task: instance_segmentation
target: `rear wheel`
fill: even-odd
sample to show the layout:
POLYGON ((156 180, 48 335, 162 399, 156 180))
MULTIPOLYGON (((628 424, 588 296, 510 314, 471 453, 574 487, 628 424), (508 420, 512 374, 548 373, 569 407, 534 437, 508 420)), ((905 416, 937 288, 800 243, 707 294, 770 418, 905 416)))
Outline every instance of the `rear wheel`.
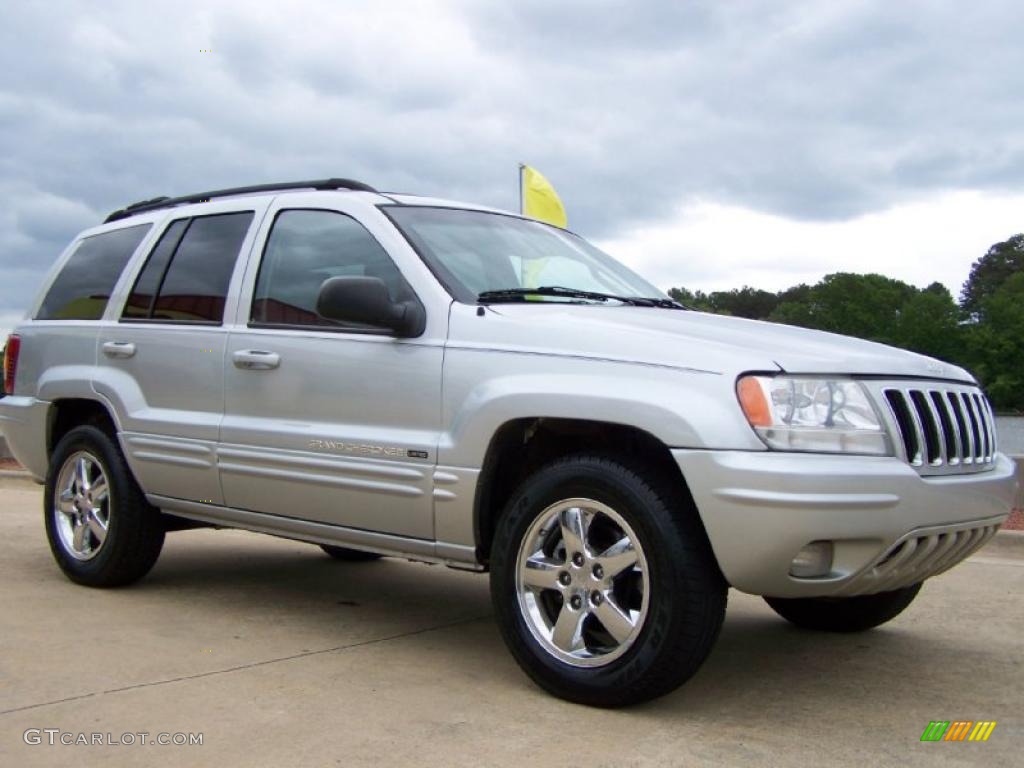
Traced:
POLYGON ((376 553, 329 545, 321 545, 321 549, 332 558, 343 561, 356 562, 371 561, 380 559, 382 555, 376 553))
POLYGON ((498 525, 492 549, 491 590, 498 623, 510 651, 527 674, 548 692, 570 701, 604 707, 631 705, 668 693, 694 674, 709 652, 722 625, 727 590, 691 504, 676 484, 630 468, 616 460, 597 456, 577 456, 556 461, 529 477, 514 495, 498 525))
POLYGON ((51 550, 59 566, 71 580, 87 586, 108 587, 128 584, 144 576, 156 562, 164 542, 164 528, 159 511, 148 503, 133 477, 114 438, 95 426, 79 426, 69 431, 54 449, 47 475, 44 496, 45 527, 51 550))
POLYGON ((920 591, 922 584, 918 583, 902 589, 869 595, 840 598, 764 598, 768 605, 781 616, 792 623, 805 629, 836 632, 858 632, 873 628, 889 621, 906 609, 920 591))

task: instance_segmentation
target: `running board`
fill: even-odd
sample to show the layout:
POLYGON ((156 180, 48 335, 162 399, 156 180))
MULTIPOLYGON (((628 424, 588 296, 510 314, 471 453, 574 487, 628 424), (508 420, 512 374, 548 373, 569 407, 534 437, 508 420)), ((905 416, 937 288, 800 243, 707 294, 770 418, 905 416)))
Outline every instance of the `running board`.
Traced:
POLYGON ((146 494, 147 501, 166 513, 204 523, 262 533, 284 538, 348 548, 429 563, 439 563, 458 569, 479 572, 484 570, 484 566, 477 562, 474 548, 447 543, 380 533, 269 514, 255 512, 155 495, 146 494))

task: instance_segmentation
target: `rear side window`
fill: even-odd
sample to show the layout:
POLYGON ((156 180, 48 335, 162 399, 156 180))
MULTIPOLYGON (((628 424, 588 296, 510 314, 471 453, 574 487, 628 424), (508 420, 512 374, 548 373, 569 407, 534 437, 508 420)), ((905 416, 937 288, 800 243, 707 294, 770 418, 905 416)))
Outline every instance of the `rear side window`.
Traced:
POLYGON ((150 255, 144 268, 137 280, 124 309, 123 318, 150 318, 153 307, 153 300, 156 296, 161 281, 169 263, 189 223, 189 219, 180 219, 175 221, 167 228, 150 255))
POLYGON ((152 225, 147 223, 90 236, 81 241, 47 292, 36 318, 40 320, 95 320, 102 317, 114 286, 132 255, 152 225))
POLYGON ((349 216, 334 211, 294 209, 282 211, 276 218, 268 239, 257 280, 251 314, 251 323, 257 325, 324 327, 371 330, 371 326, 339 322, 323 318, 316 313, 316 305, 320 287, 329 278, 341 276, 368 276, 382 279, 392 299, 399 302, 414 299, 414 295, 386 251, 364 227, 349 216))
POLYGON ((122 319, 174 322, 222 323, 228 287, 240 249, 253 218, 253 211, 176 220, 166 230, 149 257, 131 292, 122 319))

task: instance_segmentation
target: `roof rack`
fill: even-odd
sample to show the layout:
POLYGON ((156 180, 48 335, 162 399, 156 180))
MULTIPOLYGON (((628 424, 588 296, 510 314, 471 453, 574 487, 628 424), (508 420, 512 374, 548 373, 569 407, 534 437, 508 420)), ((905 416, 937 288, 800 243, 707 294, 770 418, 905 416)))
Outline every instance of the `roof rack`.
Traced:
POLYGON ((137 202, 113 212, 105 219, 104 224, 116 221, 141 213, 182 205, 209 201, 213 199, 246 194, 272 192, 300 189, 329 190, 342 189, 377 193, 375 189, 361 182, 342 178, 330 178, 328 179, 276 183, 208 191, 172 198, 164 196, 137 202))

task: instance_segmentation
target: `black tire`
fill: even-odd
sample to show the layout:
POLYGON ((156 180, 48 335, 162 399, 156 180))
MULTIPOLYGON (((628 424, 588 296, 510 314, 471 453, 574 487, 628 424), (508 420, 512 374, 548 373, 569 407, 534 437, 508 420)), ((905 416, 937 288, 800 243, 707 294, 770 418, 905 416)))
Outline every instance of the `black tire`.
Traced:
POLYGON ((115 438, 96 426, 87 425, 73 428, 60 440, 51 457, 44 492, 44 520, 49 545, 58 565, 68 578, 79 584, 92 587, 115 587, 132 583, 148 573, 156 561, 162 548, 165 532, 159 511, 148 503, 130 471, 115 438), (107 527, 105 538, 90 560, 76 559, 60 536, 54 503, 58 490, 55 485, 62 468, 67 460, 82 451, 93 457, 107 479, 109 491, 106 503, 107 527))
POLYGON ((340 561, 357 562, 373 561, 379 559, 383 556, 377 553, 351 549, 343 547, 327 545, 320 545, 322 550, 332 558, 340 561))
POLYGON ((773 610, 788 621, 801 628, 823 631, 849 633, 864 631, 888 622, 906 609, 920 591, 922 584, 918 583, 898 590, 868 595, 843 598, 763 598, 773 610))
POLYGON ((665 479, 653 472, 630 468, 619 459, 593 455, 576 455, 558 460, 531 474, 513 495, 497 525, 491 556, 491 594, 498 625, 508 648, 521 667, 538 685, 555 696, 577 703, 601 707, 620 707, 640 703, 668 693, 691 677, 708 655, 720 631, 726 607, 727 586, 715 560, 697 513, 678 479, 665 479), (646 558, 649 601, 646 620, 623 654, 602 666, 577 667, 550 653, 534 636, 521 609, 516 582, 517 558, 524 539, 537 519, 556 502, 573 498, 591 499, 614 509, 631 527, 646 558))

